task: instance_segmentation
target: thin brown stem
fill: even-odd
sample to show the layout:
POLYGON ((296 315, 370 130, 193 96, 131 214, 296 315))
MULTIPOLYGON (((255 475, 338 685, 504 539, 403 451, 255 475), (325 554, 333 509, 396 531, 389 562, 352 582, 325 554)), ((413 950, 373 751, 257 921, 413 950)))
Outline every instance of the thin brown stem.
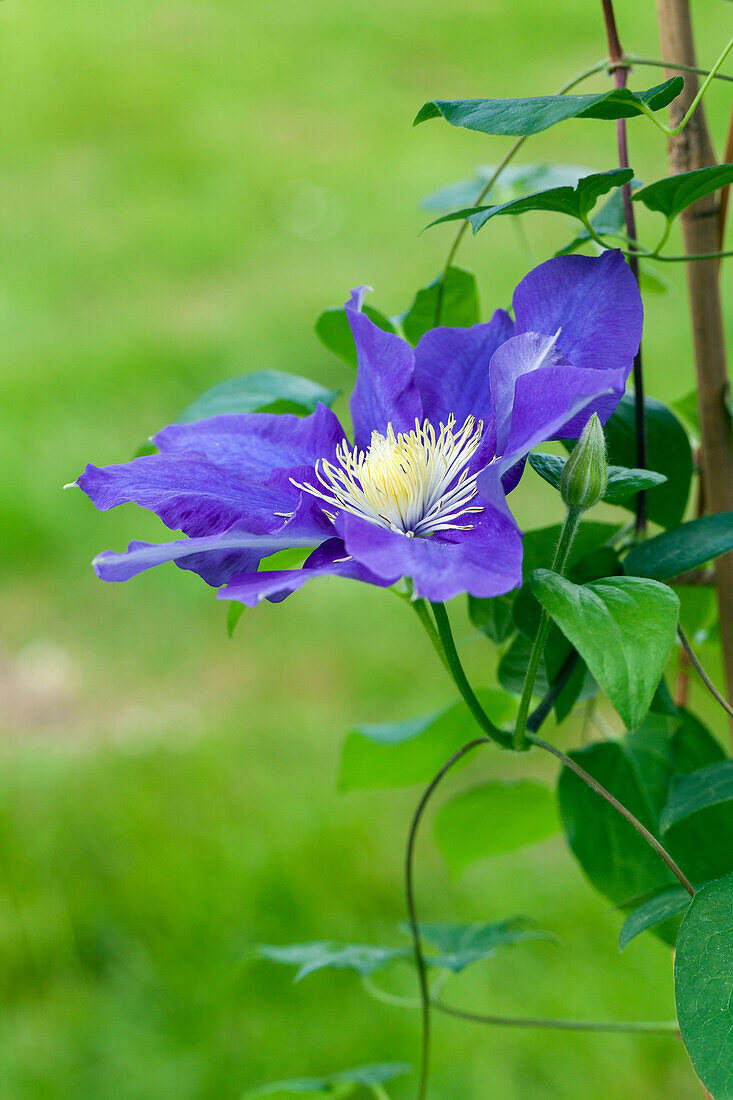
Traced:
MULTIPOLYGON (((633 370, 635 398, 636 460, 637 467, 645 470, 647 466, 647 447, 642 349, 640 345, 634 360, 633 370)), ((624 58, 616 23, 612 0, 602 0, 602 5, 610 59, 612 64, 614 82, 617 89, 626 88, 629 69, 621 64, 624 58)), ((627 239, 635 251, 638 246, 636 224, 630 182, 622 185, 622 196, 627 239)), ((629 168, 629 161, 626 118, 619 118, 616 123, 616 130, 619 168, 629 168)), ((647 492, 639 492, 636 499, 636 531, 640 536, 645 533, 647 521, 647 492)), ((631 252, 627 258, 638 287, 640 278, 638 257, 631 252)))
POLYGON ((622 816, 627 820, 664 862, 681 884, 691 896, 695 896, 695 889, 671 856, 651 832, 617 799, 592 776, 572 759, 555 746, 537 735, 530 734, 528 738, 532 744, 550 753, 606 801, 622 816))
POLYGON ((716 687, 694 652, 690 643, 681 626, 678 625, 677 634, 690 662, 695 669, 703 683, 716 700, 732 719, 733 717, 733 707, 716 687))
MULTIPOLYGON (((728 377, 722 305, 719 278, 720 265, 712 254, 719 251, 720 231, 719 200, 716 194, 710 194, 687 208, 680 217, 686 253, 691 256, 707 255, 711 258, 686 265, 691 314, 701 432, 702 456, 708 511, 714 513, 733 510, 733 441, 730 417, 726 404, 728 377)), ((696 66, 696 58, 689 0, 657 0, 658 21, 662 55, 670 60, 669 77, 678 73, 677 64, 696 66)), ((669 139, 670 172, 679 173, 711 166, 717 163, 703 107, 699 105, 683 133, 669 139)), ((727 695, 733 698, 733 553, 717 558, 715 565, 721 639, 726 677, 727 695)), ((671 123, 675 123, 685 115, 696 96, 699 83, 695 75, 688 75, 682 93, 670 106, 671 123)))

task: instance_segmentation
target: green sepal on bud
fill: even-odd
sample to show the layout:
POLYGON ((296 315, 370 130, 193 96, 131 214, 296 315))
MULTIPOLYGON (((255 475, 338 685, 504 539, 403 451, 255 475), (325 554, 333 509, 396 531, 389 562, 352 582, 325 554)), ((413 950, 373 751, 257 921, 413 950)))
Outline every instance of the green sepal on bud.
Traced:
POLYGON ((602 499, 606 492, 608 479, 605 436, 598 416, 594 413, 586 425, 563 469, 560 484, 560 490, 563 501, 568 508, 585 511, 591 508, 602 499))

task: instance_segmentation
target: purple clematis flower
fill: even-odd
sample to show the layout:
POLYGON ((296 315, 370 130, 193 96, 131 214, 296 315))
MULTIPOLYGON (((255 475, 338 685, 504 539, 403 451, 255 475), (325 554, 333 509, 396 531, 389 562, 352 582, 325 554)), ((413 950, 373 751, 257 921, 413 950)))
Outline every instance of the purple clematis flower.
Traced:
POLYGON ((358 370, 350 405, 354 436, 352 445, 334 413, 322 404, 308 417, 270 414, 220 415, 191 424, 171 425, 153 437, 159 453, 117 466, 87 467, 77 483, 101 511, 130 500, 157 513, 167 526, 187 536, 161 545, 133 542, 125 553, 103 552, 94 561, 95 572, 106 581, 121 581, 162 562, 173 561, 222 589, 217 595, 253 606, 264 598, 278 602, 316 576, 334 574, 385 587, 409 577, 415 596, 441 602, 465 591, 479 598, 499 595, 521 584, 522 537, 505 499, 519 479, 527 453, 543 440, 577 436, 594 410, 604 422, 620 400, 641 338, 642 306, 634 278, 619 252, 606 252, 599 258, 576 256, 552 259, 528 273, 513 296, 514 321, 501 309, 488 322, 468 328, 437 328, 427 332, 415 347, 375 326, 361 309, 364 288, 353 292, 345 307, 357 348, 358 370), (284 547, 313 550, 301 569, 257 571, 261 559, 284 547))

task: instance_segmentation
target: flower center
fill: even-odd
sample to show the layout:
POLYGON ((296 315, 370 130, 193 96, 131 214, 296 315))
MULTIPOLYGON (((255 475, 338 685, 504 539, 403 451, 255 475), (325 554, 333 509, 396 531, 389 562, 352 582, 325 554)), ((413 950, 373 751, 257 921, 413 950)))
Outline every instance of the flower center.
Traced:
MULTIPOLYGON (((373 432, 368 450, 351 449, 345 441, 337 447, 335 464, 323 459, 316 463, 315 472, 321 487, 295 483, 297 487, 325 501, 337 510, 347 511, 379 526, 411 536, 426 536, 442 530, 470 530, 472 524, 459 524, 455 521, 470 513, 482 512, 483 508, 469 505, 476 495, 476 473, 469 474, 467 467, 481 440, 484 424, 470 415, 458 431, 454 433, 455 419, 451 414, 446 425, 440 423, 438 433, 429 421, 415 422, 414 430, 396 435, 390 423, 385 434, 373 432)), ((325 514, 333 521, 336 514, 324 509, 325 514)))

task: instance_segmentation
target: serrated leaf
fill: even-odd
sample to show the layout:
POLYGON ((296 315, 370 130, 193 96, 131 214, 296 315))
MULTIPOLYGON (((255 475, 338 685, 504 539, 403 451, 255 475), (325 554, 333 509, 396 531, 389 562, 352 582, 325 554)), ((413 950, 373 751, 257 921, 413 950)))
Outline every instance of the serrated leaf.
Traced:
MULTIPOLYGON (((665 405, 653 398, 645 398, 645 415, 647 438, 647 467, 666 476, 667 483, 659 486, 648 496, 647 507, 649 519, 666 528, 673 527, 680 523, 685 512, 693 470, 692 454, 687 434, 677 418, 665 405)), ((624 394, 615 412, 606 423, 604 430, 607 443, 609 464, 631 468, 636 466, 635 398, 624 394)), ((620 505, 634 512, 634 499, 620 505)))
POLYGON ((380 1063, 365 1065, 323 1077, 310 1077, 277 1082, 255 1088, 245 1093, 244 1100, 256 1100, 261 1097, 283 1094, 326 1096, 337 1098, 351 1096, 356 1088, 371 1088, 382 1085, 398 1077, 411 1072, 413 1067, 405 1063, 380 1063))
POLYGON ((665 580, 696 568, 733 549, 733 512, 724 512, 697 518, 639 544, 631 549, 624 559, 623 564, 624 571, 629 575, 665 580))
POLYGON ((631 941, 643 932, 675 916, 687 908, 690 902, 690 895, 682 886, 670 888, 658 894, 634 910, 625 920, 619 935, 619 950, 623 951, 631 941))
MULTIPOLYGON (((348 734, 343 747, 338 789, 389 788, 428 782, 446 759, 473 735, 474 721, 464 702, 460 702, 445 710, 398 722, 359 725, 348 734)), ((482 689, 477 692, 483 707, 496 725, 500 726, 512 720, 516 706, 503 692, 495 689, 482 689)))
POLYGON ((363 977, 370 975, 396 959, 410 955, 410 948, 397 948, 375 945, 342 944, 325 941, 317 941, 308 943, 284 945, 261 945, 257 948, 259 956, 269 961, 299 967, 293 981, 298 982, 312 973, 324 969, 351 970, 363 977))
POLYGON ((604 690, 627 727, 634 730, 646 714, 662 674, 675 637, 680 602, 673 591, 658 582, 634 577, 613 577, 578 585, 548 570, 536 570, 532 577, 532 585, 535 595, 585 661, 593 677, 604 690))
POLYGON ((733 760, 726 759, 712 764, 690 774, 678 777, 672 785, 668 800, 660 817, 660 827, 664 833, 677 823, 697 812, 716 805, 733 800, 733 760))
POLYGON ((430 223, 428 227, 456 220, 468 220, 475 234, 494 216, 514 216, 533 211, 557 212, 583 220, 591 210, 599 197, 615 187, 619 187, 631 180, 633 173, 631 169, 614 169, 603 173, 596 173, 579 180, 575 187, 569 186, 554 188, 496 205, 487 205, 465 208, 443 216, 430 223))
POLYGON ((661 213, 669 219, 678 216, 685 208, 718 189, 733 182, 733 164, 727 163, 699 169, 674 175, 655 182, 639 190, 633 197, 633 201, 640 201, 650 210, 661 213))
POLYGON ((491 781, 455 795, 442 805, 436 814, 434 827, 435 839, 453 872, 457 873, 477 860, 518 849, 542 840, 558 831, 559 825, 553 792, 549 786, 530 780, 520 780, 511 782, 491 781))
POLYGON ((681 77, 676 77, 645 91, 634 93, 625 88, 591 95, 558 95, 517 99, 432 100, 425 103, 414 120, 414 125, 441 116, 452 125, 496 135, 522 136, 540 132, 560 122, 574 117, 608 119, 628 118, 642 113, 640 103, 655 111, 665 107, 683 90, 684 82, 681 77))
POLYGON ((674 965, 677 1014, 683 1041, 696 1071, 714 1100, 731 1100, 733 1096, 733 874, 705 885, 696 893, 682 922, 678 939, 674 965))
POLYGON ((415 345, 424 333, 435 327, 439 295, 442 294, 440 308, 440 322, 441 326, 460 327, 470 327, 480 321, 477 283, 474 274, 457 267, 449 267, 444 289, 441 293, 442 274, 426 287, 419 290, 412 304, 401 320, 406 340, 415 345))
MULTIPOLYGON (((621 504, 631 496, 641 491, 651 489, 667 481, 665 475, 650 470, 632 469, 616 466, 607 466, 608 486, 603 498, 604 503, 621 504)), ((531 453, 529 457, 530 466, 548 483, 559 489, 562 471, 567 459, 559 456, 541 453, 531 453)))
POLYGON ((176 423, 188 423, 222 414, 250 413, 263 411, 278 412, 294 412, 300 415, 313 412, 319 402, 330 406, 337 395, 337 391, 327 389, 309 379, 279 371, 261 371, 229 379, 209 389, 187 407, 177 418, 176 423))
MULTIPOLYGON (((314 326, 316 334, 327 349, 351 366, 356 368, 357 364, 356 348, 346 312, 343 307, 335 307, 324 310, 318 318, 314 326)), ((382 313, 370 305, 364 304, 362 310, 376 326, 387 332, 393 333, 397 331, 393 322, 382 313)))
MULTIPOLYGON (((435 922, 419 923, 421 939, 437 949, 438 955, 427 955, 426 960, 431 966, 446 968, 457 974, 471 964, 494 955, 498 948, 528 941, 557 941, 554 935, 537 927, 532 921, 521 916, 491 923, 469 923, 435 922)), ((409 932, 409 926, 402 924, 402 931, 409 932)))

